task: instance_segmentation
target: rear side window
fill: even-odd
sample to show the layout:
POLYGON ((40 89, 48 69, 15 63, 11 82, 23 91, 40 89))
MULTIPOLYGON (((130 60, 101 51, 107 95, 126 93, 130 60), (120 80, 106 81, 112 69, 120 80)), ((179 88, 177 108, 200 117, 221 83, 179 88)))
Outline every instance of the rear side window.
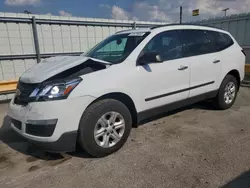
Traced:
POLYGON ((230 36, 224 33, 216 32, 217 31, 201 30, 192 30, 187 29, 189 30, 180 30, 179 33, 181 42, 183 45, 183 57, 186 57, 199 55, 217 52, 225 49, 234 44, 234 43, 230 36))
POLYGON ((180 30, 179 32, 180 38, 183 48, 183 57, 186 57, 200 55, 214 52, 215 48, 215 44, 212 36, 208 35, 207 31, 203 30, 180 30))

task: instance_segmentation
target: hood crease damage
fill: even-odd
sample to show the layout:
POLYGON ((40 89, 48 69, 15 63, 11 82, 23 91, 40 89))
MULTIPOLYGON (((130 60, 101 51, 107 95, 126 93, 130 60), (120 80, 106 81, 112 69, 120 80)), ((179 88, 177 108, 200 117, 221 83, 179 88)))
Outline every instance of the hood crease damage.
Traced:
POLYGON ((58 75, 53 76, 46 80, 47 81, 49 81, 61 79, 67 79, 76 78, 83 75, 88 74, 92 72, 93 72, 105 69, 107 66, 102 63, 95 61, 91 59, 90 59, 85 62, 76 66, 66 70, 62 72, 57 74, 58 75))
POLYGON ((46 81, 50 81, 60 79, 69 79, 78 77, 82 75, 101 70, 105 69, 111 65, 109 64, 111 63, 100 60, 92 58, 81 56, 58 56, 60 57, 55 57, 49 58, 36 65, 29 69, 20 77, 20 81, 26 83, 40 83, 46 81))

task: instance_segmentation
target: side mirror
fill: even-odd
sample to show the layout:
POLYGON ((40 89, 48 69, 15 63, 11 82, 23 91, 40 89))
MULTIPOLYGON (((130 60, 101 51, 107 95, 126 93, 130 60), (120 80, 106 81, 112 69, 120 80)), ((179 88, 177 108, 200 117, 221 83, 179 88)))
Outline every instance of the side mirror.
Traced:
POLYGON ((155 52, 146 52, 140 56, 138 60, 138 64, 141 65, 153 63, 162 63, 163 61, 161 56, 159 56, 161 55, 155 52))

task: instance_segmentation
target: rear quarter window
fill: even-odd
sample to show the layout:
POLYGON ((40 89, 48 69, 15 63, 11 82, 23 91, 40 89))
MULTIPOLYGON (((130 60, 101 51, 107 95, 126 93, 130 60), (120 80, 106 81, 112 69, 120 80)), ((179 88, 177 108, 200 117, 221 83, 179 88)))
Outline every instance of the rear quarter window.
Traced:
POLYGON ((216 51, 220 51, 225 49, 233 45, 234 43, 231 37, 227 34, 219 32, 213 32, 214 40, 216 48, 216 51))

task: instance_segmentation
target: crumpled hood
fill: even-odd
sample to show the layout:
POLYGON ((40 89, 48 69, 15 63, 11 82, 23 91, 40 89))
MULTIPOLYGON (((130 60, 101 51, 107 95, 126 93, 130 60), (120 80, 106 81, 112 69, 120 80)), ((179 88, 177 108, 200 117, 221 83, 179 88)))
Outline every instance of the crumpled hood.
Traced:
POLYGON ((39 83, 44 81, 53 76, 66 70, 81 64, 85 62, 90 59, 103 63, 107 63, 108 66, 108 62, 103 61, 83 56, 55 56, 57 57, 53 57, 46 59, 39 63, 35 65, 31 68, 24 72, 24 74, 20 77, 20 81, 27 83, 39 83))

